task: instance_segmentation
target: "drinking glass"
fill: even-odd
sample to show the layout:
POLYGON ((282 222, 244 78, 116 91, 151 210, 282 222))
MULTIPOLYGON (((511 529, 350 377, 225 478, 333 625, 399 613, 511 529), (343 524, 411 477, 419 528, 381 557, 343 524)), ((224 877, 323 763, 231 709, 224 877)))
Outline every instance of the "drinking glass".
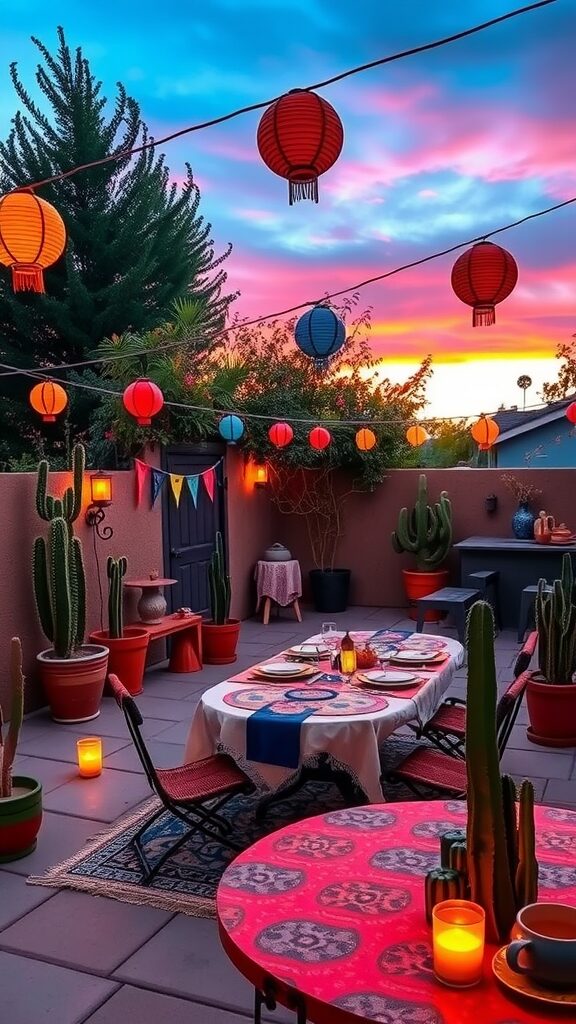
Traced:
POLYGON ((337 622, 323 622, 321 628, 322 640, 328 650, 331 669, 334 667, 335 658, 340 644, 340 638, 337 629, 337 622))

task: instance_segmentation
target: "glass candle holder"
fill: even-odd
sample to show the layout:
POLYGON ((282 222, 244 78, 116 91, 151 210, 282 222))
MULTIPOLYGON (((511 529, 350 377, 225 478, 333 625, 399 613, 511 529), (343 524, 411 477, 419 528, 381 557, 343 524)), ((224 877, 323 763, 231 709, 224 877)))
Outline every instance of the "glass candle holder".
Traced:
POLYGON ((357 667, 357 659, 356 650, 345 650, 341 648, 340 653, 340 662, 341 672, 345 675, 353 675, 357 667))
POLYGON ((102 770, 102 741, 100 737, 88 737, 77 740, 77 753, 79 772, 80 776, 86 778, 91 778, 99 776, 102 770))
POLYGON ((438 980, 451 987, 469 987, 478 983, 482 976, 485 934, 485 914, 483 908, 472 902, 454 899, 437 903, 432 912, 434 972, 438 980))

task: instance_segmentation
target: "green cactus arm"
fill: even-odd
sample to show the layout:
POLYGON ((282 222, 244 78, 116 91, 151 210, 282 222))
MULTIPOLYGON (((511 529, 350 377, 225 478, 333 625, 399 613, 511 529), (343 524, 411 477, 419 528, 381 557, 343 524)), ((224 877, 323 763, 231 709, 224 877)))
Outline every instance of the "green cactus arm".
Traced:
POLYGON ((86 627, 86 583, 82 549, 79 539, 74 537, 71 543, 71 560, 74 567, 75 585, 75 606, 72 610, 74 626, 73 643, 73 649, 79 648, 84 643, 86 627))
POLYGON ((534 796, 534 785, 525 779, 521 784, 519 810, 519 857, 515 879, 516 896, 518 909, 537 901, 538 891, 538 866, 535 847, 534 796))
POLYGON ((49 522, 55 517, 54 508, 54 503, 55 499, 50 495, 46 495, 46 517, 49 522))
POLYGON ((72 602, 69 557, 69 540, 66 522, 61 518, 56 518, 50 523, 49 538, 49 570, 50 586, 54 625, 54 650, 58 657, 69 658, 71 654, 73 646, 72 602))
POLYGON ((565 600, 567 606, 571 605, 573 600, 573 585, 574 581, 573 576, 573 569, 571 555, 567 552, 565 552, 562 559, 561 584, 565 600))
POLYGON ((48 462, 45 460, 41 460, 38 466, 37 475, 36 502, 36 509, 39 517, 46 521, 50 518, 47 506, 47 491, 48 469, 48 462))
POLYGON ((11 780, 13 764, 23 718, 24 704, 24 677, 22 671, 22 650, 20 638, 13 637, 11 641, 10 664, 11 704, 9 728, 4 745, 0 786, 0 797, 7 797, 11 795, 12 789, 11 780))
POLYGON ((67 520, 65 521, 70 522, 74 503, 74 496, 72 488, 68 487, 65 491, 62 500, 62 516, 67 520))
POLYGON ((42 630, 50 643, 54 645, 54 622, 51 601, 46 543, 44 538, 39 537, 35 539, 33 553, 33 581, 36 607, 42 630))
POLYGON ((516 801, 517 794, 515 781, 510 775, 502 775, 502 788, 504 819, 508 857, 508 862, 510 867, 511 879, 515 878, 518 862, 518 837, 517 824, 516 801))

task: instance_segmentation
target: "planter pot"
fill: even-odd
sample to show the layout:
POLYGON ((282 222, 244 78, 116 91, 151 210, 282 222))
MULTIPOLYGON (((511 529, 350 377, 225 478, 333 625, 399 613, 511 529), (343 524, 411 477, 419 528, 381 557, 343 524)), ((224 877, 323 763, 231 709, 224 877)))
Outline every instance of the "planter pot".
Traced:
POLYGON ((576 747, 576 684, 562 685, 552 685, 541 681, 542 677, 539 673, 533 673, 528 681, 526 695, 530 726, 527 731, 528 738, 535 744, 556 747, 576 747))
POLYGON ((22 858, 33 852, 36 847, 37 836, 42 820, 42 785, 34 778, 23 776, 14 776, 12 781, 13 793, 12 797, 0 798, 0 863, 4 863, 22 858))
POLYGON ((348 605, 351 575, 351 571, 347 569, 339 569, 327 570, 313 569, 309 573, 312 598, 316 612, 327 613, 344 612, 348 605))
POLYGON ((37 654, 41 679, 51 710, 52 717, 55 721, 65 723, 84 722, 96 718, 100 712, 100 706, 107 670, 109 652, 107 647, 96 645, 83 645, 81 649, 85 656, 63 659, 55 656, 52 648, 37 654))
POLYGON ((90 642, 107 647, 109 651, 107 673, 113 673, 118 677, 131 695, 139 695, 143 690, 143 679, 150 636, 148 630, 143 627, 133 626, 126 626, 123 631, 123 638, 109 638, 108 630, 96 631, 92 632, 89 637, 90 642))
POLYGON ((534 540, 534 524, 537 518, 536 514, 528 502, 520 502, 512 517, 512 528, 515 538, 523 540, 534 540))
MULTIPOLYGON (((417 620, 416 601, 420 598, 425 597, 437 590, 447 586, 449 574, 448 570, 439 570, 432 572, 402 570, 406 594, 409 604, 409 618, 417 620)), ((439 622, 444 616, 444 612, 426 611, 424 618, 428 622, 439 622)))
POLYGON ((240 629, 240 620, 230 619, 225 625, 217 625, 212 622, 202 622, 202 659, 204 663, 220 665, 233 663, 237 660, 236 650, 240 629))

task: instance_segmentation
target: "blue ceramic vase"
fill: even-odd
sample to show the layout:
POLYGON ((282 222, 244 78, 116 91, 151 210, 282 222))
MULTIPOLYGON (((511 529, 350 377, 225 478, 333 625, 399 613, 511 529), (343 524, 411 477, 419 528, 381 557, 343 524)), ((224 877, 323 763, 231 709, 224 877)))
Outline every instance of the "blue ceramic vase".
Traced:
POLYGON ((512 527, 514 535, 517 539, 524 540, 534 540, 534 525, 536 518, 536 514, 530 506, 528 502, 521 501, 518 506, 512 517, 512 527))

